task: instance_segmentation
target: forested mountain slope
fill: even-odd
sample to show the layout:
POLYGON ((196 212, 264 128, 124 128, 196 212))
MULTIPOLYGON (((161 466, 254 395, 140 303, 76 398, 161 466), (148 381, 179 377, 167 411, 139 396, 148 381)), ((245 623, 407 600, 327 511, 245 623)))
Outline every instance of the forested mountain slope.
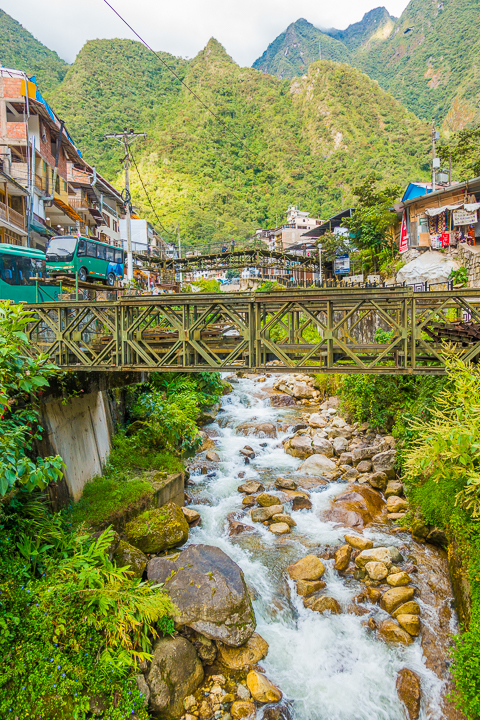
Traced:
MULTIPOLYGON (((294 203, 325 217, 341 208, 341 195, 347 203, 352 199, 351 187, 373 170, 388 181, 404 182, 425 176, 429 161, 428 128, 366 76, 347 65, 326 61, 312 64, 306 78, 289 83, 249 68, 239 68, 214 39, 191 61, 167 59, 221 120, 214 117, 138 43, 130 41, 97 41, 86 44, 52 99, 88 159, 111 179, 117 179, 121 149, 103 141, 103 133, 128 127, 148 132, 148 139, 135 145, 134 152, 160 218, 171 230, 179 223, 184 239, 198 243, 230 237, 248 237, 256 228, 280 223, 289 204, 294 203)), ((136 201, 148 217, 155 221, 133 169, 132 186, 136 201)))
POLYGON ((24 71, 29 76, 35 75, 43 92, 47 92, 57 85, 64 77, 69 65, 54 52, 50 50, 40 42, 18 22, 2 10, 0 10, 0 64, 6 67, 24 71))

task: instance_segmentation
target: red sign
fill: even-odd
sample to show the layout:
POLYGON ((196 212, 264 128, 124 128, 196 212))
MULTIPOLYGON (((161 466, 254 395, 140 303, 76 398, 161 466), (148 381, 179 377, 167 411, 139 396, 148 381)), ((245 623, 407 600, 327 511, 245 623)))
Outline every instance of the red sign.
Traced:
POLYGON ((449 233, 447 232, 440 235, 439 238, 441 241, 442 247, 448 247, 449 245, 449 238, 450 240, 449 233))
POLYGON ((402 223, 401 227, 400 240, 399 253, 402 253, 408 250, 409 242, 409 237, 407 231, 407 226, 405 213, 404 211, 402 218, 402 223))

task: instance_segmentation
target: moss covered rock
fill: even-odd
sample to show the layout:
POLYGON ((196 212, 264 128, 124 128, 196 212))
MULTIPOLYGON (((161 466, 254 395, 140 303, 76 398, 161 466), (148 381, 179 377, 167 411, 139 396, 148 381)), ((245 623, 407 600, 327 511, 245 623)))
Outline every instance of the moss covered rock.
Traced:
POLYGON ((132 571, 135 577, 142 577, 148 561, 148 559, 142 551, 125 541, 121 541, 118 546, 113 556, 117 566, 122 567, 129 566, 130 571, 132 571))
POLYGON ((188 540, 188 524, 180 507, 172 502, 170 502, 160 508, 147 511, 128 523, 125 528, 125 535, 129 543, 145 553, 152 554, 157 554, 167 549, 182 545, 188 540))

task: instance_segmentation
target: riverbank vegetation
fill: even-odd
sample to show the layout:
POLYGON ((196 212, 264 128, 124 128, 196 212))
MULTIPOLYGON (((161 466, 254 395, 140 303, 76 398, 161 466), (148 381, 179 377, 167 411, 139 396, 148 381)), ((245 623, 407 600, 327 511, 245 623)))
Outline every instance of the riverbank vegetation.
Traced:
MULTIPOLYGON (((401 525, 410 525, 415 535, 426 525, 432 525, 445 531, 449 544, 449 554, 455 553, 453 564, 465 587, 470 589, 469 597, 458 598, 463 631, 455 639, 452 671, 455 681, 455 699, 467 717, 473 720, 480 717, 480 371, 478 366, 464 363, 453 354, 446 356, 447 377, 415 377, 386 375, 378 376, 356 375, 332 378, 330 387, 342 398, 343 406, 356 421, 369 423, 374 429, 392 432, 399 444, 399 468, 412 510, 401 525)), ((328 381, 319 376, 318 385, 328 387, 328 381)))
MULTIPOLYGON (((42 439, 38 401, 51 380, 61 373, 44 355, 33 360, 28 353, 28 341, 24 331, 31 315, 18 306, 0 302, 0 450, 1 458, 0 488, 0 718, 43 718, 47 720, 82 720, 100 712, 105 720, 122 720, 133 715, 139 720, 149 717, 135 679, 138 662, 150 656, 154 639, 172 630, 173 604, 160 585, 151 585, 134 576, 127 567, 117 567, 109 556, 114 533, 110 528, 94 536, 85 532, 84 518, 72 516, 71 508, 52 514, 45 489, 62 478, 63 466, 61 457, 35 458, 35 441, 42 439)), ((104 476, 87 487, 86 497, 97 497, 114 506, 134 496, 139 498, 150 488, 140 475, 148 469, 172 472, 184 469, 180 459, 193 453, 201 441, 195 421, 222 394, 223 386, 218 375, 179 376, 174 374, 158 376, 148 385, 131 390, 128 417, 131 426, 118 434, 104 476)))

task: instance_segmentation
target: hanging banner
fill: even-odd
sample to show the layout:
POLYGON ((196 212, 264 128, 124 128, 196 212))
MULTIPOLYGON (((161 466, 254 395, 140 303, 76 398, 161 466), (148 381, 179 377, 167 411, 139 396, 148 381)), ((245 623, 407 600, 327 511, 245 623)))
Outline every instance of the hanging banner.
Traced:
POLYGON ((453 224, 456 226, 475 224, 477 223, 477 211, 468 211, 464 209, 458 209, 453 212, 453 224))
POLYGON ((337 274, 348 274, 350 271, 350 259, 348 255, 344 255, 342 256, 336 256, 334 263, 334 272, 337 274))
POLYGON ((409 239, 407 231, 407 225, 405 211, 402 217, 402 223, 401 227, 400 238, 399 253, 402 253, 408 250, 409 244, 409 239))

